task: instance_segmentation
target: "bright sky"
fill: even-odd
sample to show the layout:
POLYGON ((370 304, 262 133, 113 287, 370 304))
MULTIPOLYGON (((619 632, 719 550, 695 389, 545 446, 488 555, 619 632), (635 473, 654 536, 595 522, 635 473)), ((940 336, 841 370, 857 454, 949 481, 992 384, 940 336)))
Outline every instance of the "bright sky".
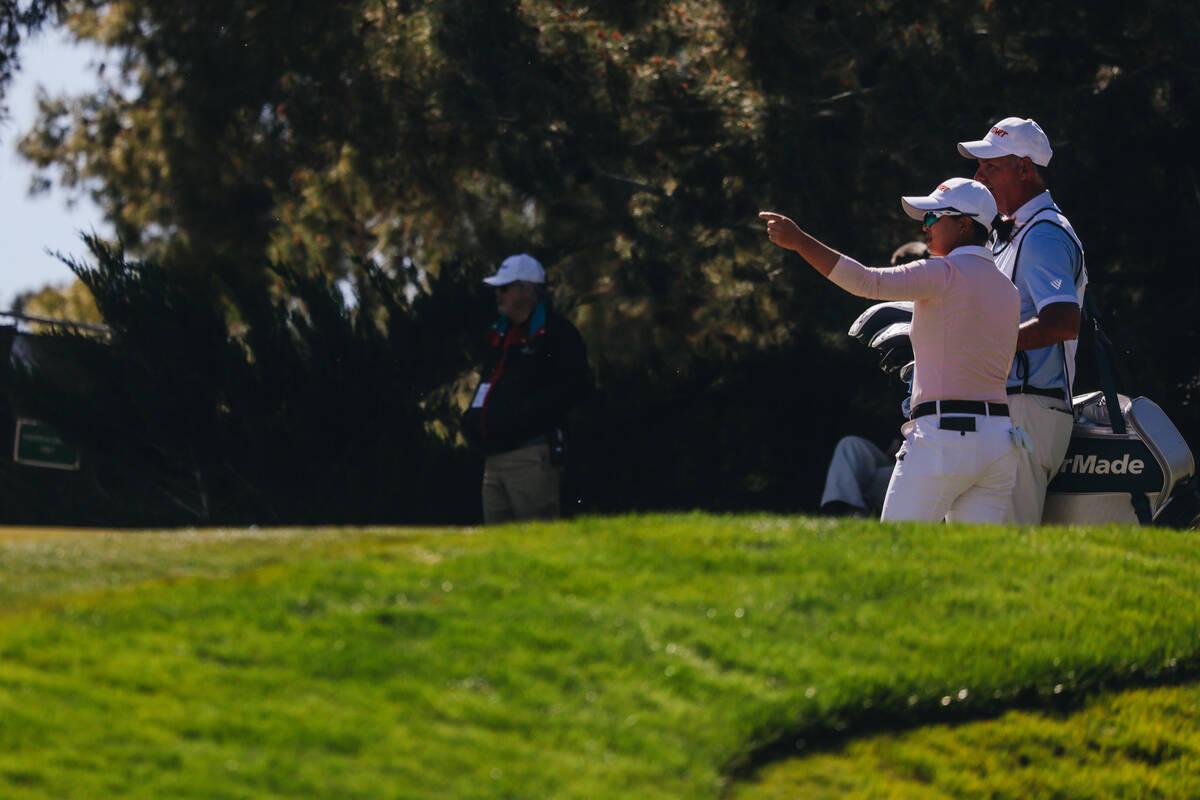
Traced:
POLYGON ((57 188, 33 198, 28 194, 33 168, 16 153, 17 141, 32 127, 36 114, 36 92, 40 84, 51 95, 78 94, 96 84, 95 71, 89 64, 95 62, 102 51, 77 46, 66 36, 55 30, 47 30, 22 44, 19 69, 4 95, 10 116, 0 125, 0 258, 0 312, 9 310, 15 297, 21 292, 51 284, 67 284, 75 278, 69 269, 45 250, 57 251, 82 259, 89 255, 78 233, 94 230, 102 236, 112 234, 98 208, 88 199, 57 188))

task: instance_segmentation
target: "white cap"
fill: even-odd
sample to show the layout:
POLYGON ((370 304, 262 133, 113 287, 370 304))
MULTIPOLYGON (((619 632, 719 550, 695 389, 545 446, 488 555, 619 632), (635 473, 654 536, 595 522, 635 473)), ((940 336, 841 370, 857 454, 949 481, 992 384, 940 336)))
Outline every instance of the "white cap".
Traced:
POLYGON ((990 191, 982 184, 974 180, 956 177, 948 179, 941 184, 928 196, 907 196, 901 198, 902 206, 907 215, 916 220, 921 220, 926 212, 955 212, 969 216, 982 225, 991 233, 992 223, 998 212, 996 202, 990 191))
POLYGON ((546 275, 542 264, 530 255, 522 253, 508 257, 501 264, 496 274, 484 279, 484 283, 494 286, 506 285, 518 281, 541 284, 545 283, 546 275))
POLYGON ((1034 120, 1015 117, 1008 117, 995 124, 982 140, 958 143, 958 150, 966 158, 994 158, 1006 155, 1013 155, 1024 158, 1028 157, 1036 164, 1043 167, 1048 166, 1053 154, 1048 138, 1042 129, 1034 120))

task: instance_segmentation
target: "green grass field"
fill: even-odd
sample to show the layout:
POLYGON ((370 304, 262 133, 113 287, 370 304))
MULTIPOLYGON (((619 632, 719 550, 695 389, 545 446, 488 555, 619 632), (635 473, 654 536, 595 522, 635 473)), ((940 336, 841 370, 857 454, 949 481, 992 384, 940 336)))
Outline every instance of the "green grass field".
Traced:
POLYGON ((756 516, 673 515, 593 519, 492 529, 242 530, 151 532, 0 531, 0 798, 453 798, 1100 797, 1198 797, 1200 634, 1200 538, 1188 532, 1126 529, 1036 529, 903 525, 756 516))

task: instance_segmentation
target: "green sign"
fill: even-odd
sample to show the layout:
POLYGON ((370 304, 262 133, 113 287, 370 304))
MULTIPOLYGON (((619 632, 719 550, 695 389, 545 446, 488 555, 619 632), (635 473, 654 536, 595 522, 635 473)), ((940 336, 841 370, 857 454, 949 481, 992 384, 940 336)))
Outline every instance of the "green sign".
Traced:
POLYGON ((79 448, 64 441, 60 433, 51 426, 35 420, 27 419, 18 419, 16 423, 13 460, 17 463, 32 466, 70 470, 78 470, 80 466, 80 453, 79 448))

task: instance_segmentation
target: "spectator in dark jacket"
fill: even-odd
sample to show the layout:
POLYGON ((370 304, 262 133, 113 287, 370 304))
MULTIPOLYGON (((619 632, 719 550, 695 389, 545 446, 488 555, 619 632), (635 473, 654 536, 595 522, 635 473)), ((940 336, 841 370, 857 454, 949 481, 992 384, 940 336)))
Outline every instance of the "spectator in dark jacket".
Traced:
POLYGON ((589 395, 592 387, 585 347, 580 333, 568 320, 550 310, 545 294, 545 270, 537 260, 525 253, 506 258, 495 275, 484 280, 495 289, 499 319, 488 333, 488 348, 481 370, 481 381, 463 418, 463 431, 471 443, 483 448, 486 456, 482 488, 484 524, 534 518, 552 518, 561 514, 560 489, 565 462, 568 411, 589 395))

